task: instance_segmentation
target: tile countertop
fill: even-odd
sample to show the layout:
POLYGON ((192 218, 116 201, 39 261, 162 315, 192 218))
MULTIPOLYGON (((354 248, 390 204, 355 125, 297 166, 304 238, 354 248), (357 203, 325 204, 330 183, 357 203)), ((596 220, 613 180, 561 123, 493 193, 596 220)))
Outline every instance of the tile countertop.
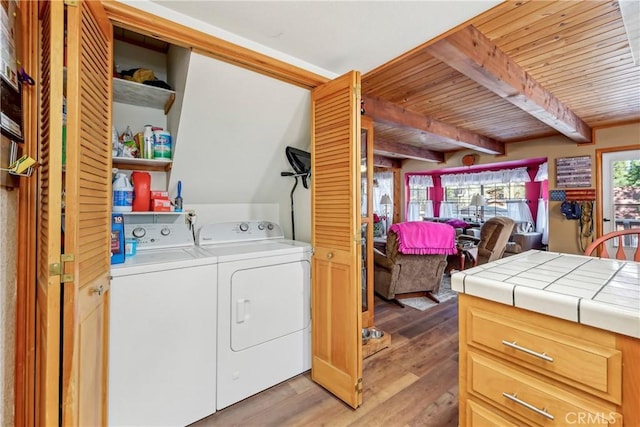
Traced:
POLYGON ((451 282, 452 290, 509 305, 634 337, 640 339, 640 262, 624 261, 534 250, 526 252, 452 274, 451 282))

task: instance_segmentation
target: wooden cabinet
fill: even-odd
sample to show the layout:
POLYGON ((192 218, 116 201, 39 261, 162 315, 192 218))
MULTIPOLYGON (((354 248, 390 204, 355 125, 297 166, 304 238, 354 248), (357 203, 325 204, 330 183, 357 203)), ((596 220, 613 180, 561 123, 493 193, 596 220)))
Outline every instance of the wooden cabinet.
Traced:
POLYGON ((638 340, 602 330, 462 294, 459 299, 460 315, 460 400, 459 414, 461 426, 482 425, 624 425, 638 425, 639 417, 636 403, 639 397, 636 385, 638 373, 632 363, 623 363, 637 358, 640 348, 638 340))

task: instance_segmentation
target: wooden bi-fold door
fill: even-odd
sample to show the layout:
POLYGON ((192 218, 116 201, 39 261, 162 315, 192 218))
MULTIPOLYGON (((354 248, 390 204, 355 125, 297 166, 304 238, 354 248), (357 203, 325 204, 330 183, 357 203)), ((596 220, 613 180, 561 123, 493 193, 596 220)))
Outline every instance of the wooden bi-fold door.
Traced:
POLYGON ((39 58, 40 62, 38 204, 36 323, 36 425, 106 425, 108 325, 111 165, 110 161, 112 29, 100 2, 94 1, 53 1, 39 2, 39 58), (66 161, 63 165, 63 101, 65 97, 67 105, 66 138, 66 161))
POLYGON ((314 248, 312 263, 312 379, 354 408, 362 404, 361 268, 360 147, 360 73, 352 71, 313 90, 312 95, 312 244, 314 248))

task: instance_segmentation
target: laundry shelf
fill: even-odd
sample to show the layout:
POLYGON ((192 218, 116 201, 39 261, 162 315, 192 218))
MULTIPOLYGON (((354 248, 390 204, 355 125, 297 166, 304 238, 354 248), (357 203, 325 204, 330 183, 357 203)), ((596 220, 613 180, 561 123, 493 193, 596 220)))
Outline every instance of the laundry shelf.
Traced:
POLYGON ((130 212, 119 212, 126 216, 131 215, 137 216, 142 215, 184 215, 187 213, 184 211, 177 212, 175 211, 166 212, 154 211, 132 211, 130 212))
POLYGON ((112 157, 112 166, 120 169, 133 170, 142 169, 140 170, 161 171, 167 171, 171 169, 172 161, 171 159, 142 159, 138 158, 116 157, 112 157))
POLYGON ((113 78, 113 101, 133 105, 161 109, 167 114, 171 108, 175 99, 175 91, 165 89, 119 78, 113 78))

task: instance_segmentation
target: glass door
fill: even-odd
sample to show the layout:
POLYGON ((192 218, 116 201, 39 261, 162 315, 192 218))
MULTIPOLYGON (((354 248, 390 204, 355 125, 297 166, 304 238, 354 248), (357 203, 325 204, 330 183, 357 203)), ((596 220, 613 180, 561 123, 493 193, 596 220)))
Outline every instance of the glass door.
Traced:
POLYGON ((361 117, 361 139, 360 160, 361 182, 361 208, 362 252, 362 325, 363 329, 374 326, 373 261, 373 225, 372 202, 373 160, 373 123, 371 119, 367 117, 361 117))
MULTIPOLYGON (((640 150, 634 149, 609 152, 602 153, 602 226, 602 234, 633 228, 640 228, 640 150)), ((628 257, 632 251, 638 244, 636 236, 626 236, 624 241, 625 251, 628 257)), ((608 244, 607 251, 614 254, 617 249, 617 239, 611 239, 608 244)))

